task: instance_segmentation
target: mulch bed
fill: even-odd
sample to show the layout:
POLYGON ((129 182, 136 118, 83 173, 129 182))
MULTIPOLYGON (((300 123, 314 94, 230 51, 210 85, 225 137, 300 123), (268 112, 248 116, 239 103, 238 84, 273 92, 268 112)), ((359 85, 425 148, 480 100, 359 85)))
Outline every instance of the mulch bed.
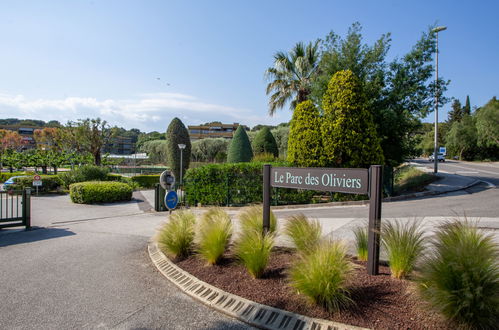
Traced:
POLYGON ((207 266, 204 261, 194 256, 181 261, 176 261, 177 265, 194 276, 214 286, 247 299, 260 303, 311 317, 325 319, 352 325, 376 329, 452 329, 449 325, 437 315, 425 309, 422 301, 418 301, 413 282, 403 280, 399 280, 392 278, 388 267, 380 266, 380 275, 376 276, 366 275, 366 263, 353 260, 358 266, 351 281, 352 295, 355 305, 346 310, 330 313, 321 307, 310 303, 305 297, 298 294, 289 285, 286 272, 295 257, 291 249, 278 248, 274 251, 264 276, 260 279, 254 279, 249 275, 244 267, 236 262, 233 256, 226 255, 219 266, 207 266))

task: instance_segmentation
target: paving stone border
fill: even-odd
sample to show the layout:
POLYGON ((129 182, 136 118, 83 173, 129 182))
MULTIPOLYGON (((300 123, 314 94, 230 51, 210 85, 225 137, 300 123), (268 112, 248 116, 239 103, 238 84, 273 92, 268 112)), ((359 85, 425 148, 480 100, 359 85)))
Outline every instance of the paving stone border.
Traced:
POLYGON ((200 280, 177 266, 166 257, 159 248, 157 242, 151 240, 148 245, 149 256, 159 271, 182 291, 210 307, 253 326, 264 329, 281 330, 355 330, 366 329, 336 322, 308 317, 261 304, 246 299, 226 292, 200 280))

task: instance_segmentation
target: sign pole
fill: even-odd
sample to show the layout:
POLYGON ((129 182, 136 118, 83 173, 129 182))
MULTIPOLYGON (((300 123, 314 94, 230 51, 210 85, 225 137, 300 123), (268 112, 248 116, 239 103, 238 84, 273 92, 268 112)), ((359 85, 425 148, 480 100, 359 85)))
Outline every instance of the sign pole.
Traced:
POLYGON ((271 186, 271 165, 265 164, 263 167, 263 234, 267 233, 270 229, 270 208, 271 186))
POLYGON ((372 165, 369 170, 370 171, 369 180, 370 178, 369 193, 370 200, 369 207, 369 216, 368 239, 368 258, 367 271, 369 275, 379 275, 379 263, 380 241, 381 214, 382 198, 382 165, 372 165))

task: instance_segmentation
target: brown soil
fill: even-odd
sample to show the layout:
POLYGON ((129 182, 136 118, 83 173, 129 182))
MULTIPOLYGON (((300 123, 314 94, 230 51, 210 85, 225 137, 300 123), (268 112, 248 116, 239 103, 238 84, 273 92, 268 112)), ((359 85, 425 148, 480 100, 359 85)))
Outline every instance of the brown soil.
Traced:
POLYGON ((367 275, 365 263, 353 260, 358 266, 350 284, 354 306, 336 313, 328 313, 324 308, 313 304, 289 286, 286 271, 295 257, 292 250, 280 248, 273 253, 263 279, 253 279, 242 265, 236 263, 233 257, 229 255, 225 256, 220 265, 208 266, 195 255, 175 263, 180 267, 203 281, 229 292, 259 303, 316 318, 326 319, 351 325, 377 329, 451 329, 451 327, 437 315, 424 309, 423 303, 417 299, 413 283, 405 280, 399 280, 392 278, 388 267, 380 266, 380 275, 376 276, 367 275))

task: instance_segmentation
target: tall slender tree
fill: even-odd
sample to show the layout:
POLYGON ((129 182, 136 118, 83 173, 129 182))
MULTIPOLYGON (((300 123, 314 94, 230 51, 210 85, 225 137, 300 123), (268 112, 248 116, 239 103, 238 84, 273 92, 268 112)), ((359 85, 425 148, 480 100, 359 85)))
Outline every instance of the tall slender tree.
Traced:
POLYGON ((469 95, 467 95, 466 100, 465 106, 463 108, 463 114, 466 115, 471 115, 471 107, 470 102, 469 95))
POLYGON ((253 158, 253 154, 250 141, 246 132, 244 128, 240 125, 237 129, 229 146, 228 150, 227 161, 228 163, 249 162, 253 158))
POLYGON ((454 100, 451 107, 452 107, 452 109, 448 114, 448 123, 451 124, 454 122, 458 121, 462 121, 461 120, 463 116, 463 112, 464 110, 459 100, 458 99, 454 99, 454 100))
POLYGON ((175 117, 171 122, 168 127, 166 134, 167 148, 166 146, 167 154, 167 161, 170 168, 174 173, 177 183, 182 182, 180 172, 182 166, 182 177, 183 177, 190 164, 191 148, 190 136, 185 126, 179 118, 175 117), (181 151, 178 144, 184 144, 186 148, 181 151), (180 160, 182 155, 182 165, 181 167, 180 160))

